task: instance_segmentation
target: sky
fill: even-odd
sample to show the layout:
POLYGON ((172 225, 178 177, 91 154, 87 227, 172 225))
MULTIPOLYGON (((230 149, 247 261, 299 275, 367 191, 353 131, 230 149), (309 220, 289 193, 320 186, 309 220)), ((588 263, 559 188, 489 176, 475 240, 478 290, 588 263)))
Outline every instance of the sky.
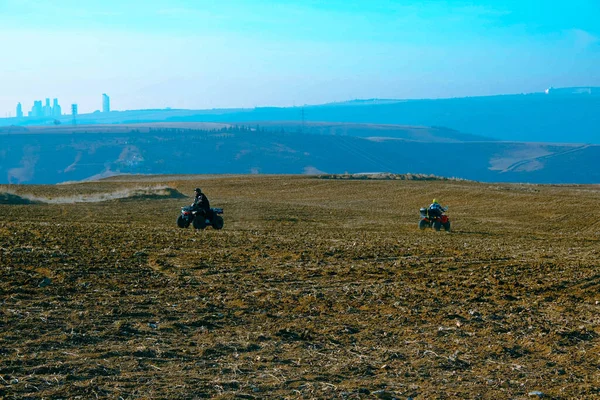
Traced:
POLYGON ((483 0, 477 1, 341 0, 0 0, 0 117, 15 116, 15 106, 20 101, 26 114, 35 99, 58 98, 64 112, 77 102, 80 114, 101 109, 102 93, 110 95, 112 110, 124 110, 166 107, 196 109, 302 105, 371 98, 438 98, 540 92, 549 87, 600 86, 600 0, 483 0))

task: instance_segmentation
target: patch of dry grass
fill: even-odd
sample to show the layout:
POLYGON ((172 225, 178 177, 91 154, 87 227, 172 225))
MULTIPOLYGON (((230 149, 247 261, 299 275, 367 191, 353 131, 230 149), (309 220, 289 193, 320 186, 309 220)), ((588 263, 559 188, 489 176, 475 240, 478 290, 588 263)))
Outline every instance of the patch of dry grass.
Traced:
POLYGON ((59 190, 59 195, 54 195, 50 194, 42 195, 38 194, 37 188, 33 190, 27 190, 25 186, 20 186, 19 194, 15 191, 14 186, 12 188, 5 185, 4 189, 0 186, 0 204, 7 204, 11 205, 24 204, 62 204, 85 203, 96 203, 114 200, 152 200, 174 198, 179 199, 187 197, 175 189, 165 186, 139 187, 134 187, 124 188, 110 192, 104 192, 82 193, 76 191, 82 187, 77 185, 74 192, 70 186, 67 190, 59 190))

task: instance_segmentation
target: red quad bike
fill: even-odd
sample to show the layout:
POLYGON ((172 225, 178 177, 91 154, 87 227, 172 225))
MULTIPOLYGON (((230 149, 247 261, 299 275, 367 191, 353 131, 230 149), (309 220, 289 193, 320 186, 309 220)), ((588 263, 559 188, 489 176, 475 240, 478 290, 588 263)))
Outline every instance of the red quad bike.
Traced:
POLYGON ((430 215, 428 208, 422 207, 420 210, 420 220, 418 225, 421 230, 428 228, 432 228, 436 230, 436 231, 440 231, 443 227, 446 232, 450 232, 451 226, 450 220, 446 214, 442 213, 438 215, 430 215))

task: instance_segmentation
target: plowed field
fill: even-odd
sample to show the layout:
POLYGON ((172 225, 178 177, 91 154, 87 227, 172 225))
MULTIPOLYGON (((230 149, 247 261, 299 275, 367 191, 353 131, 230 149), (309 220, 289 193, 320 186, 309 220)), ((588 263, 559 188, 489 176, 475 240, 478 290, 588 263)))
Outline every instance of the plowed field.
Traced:
POLYGON ((335 180, 288 176, 167 176, 163 177, 126 177, 84 184, 0 187, 17 195, 63 199, 53 204, 0 205, 0 399, 137 399, 262 398, 419 399, 452 398, 513 399, 539 397, 561 399, 600 397, 600 186, 550 186, 487 184, 470 182, 335 180), (84 203, 64 201, 163 184, 191 196, 196 185, 201 187, 215 207, 225 208, 223 231, 180 229, 174 224, 180 208, 193 199, 139 197, 84 203), (452 232, 418 231, 418 209, 436 198, 449 207, 452 232))

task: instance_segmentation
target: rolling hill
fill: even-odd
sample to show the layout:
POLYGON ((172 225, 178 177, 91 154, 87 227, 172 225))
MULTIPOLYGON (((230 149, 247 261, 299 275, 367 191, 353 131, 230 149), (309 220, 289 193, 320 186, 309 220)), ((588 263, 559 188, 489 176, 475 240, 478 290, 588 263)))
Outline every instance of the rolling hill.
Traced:
POLYGON ((118 174, 321 174, 380 172, 426 174, 489 182, 565 183, 600 183, 600 170, 590 167, 600 155, 600 146, 595 145, 491 141, 443 128, 364 124, 289 123, 283 124, 270 123, 251 127, 200 123, 160 123, 156 124, 111 125, 67 127, 29 127, 11 131, 6 128, 0 134, 3 146, 0 150, 0 183, 53 183, 95 179, 118 174))

